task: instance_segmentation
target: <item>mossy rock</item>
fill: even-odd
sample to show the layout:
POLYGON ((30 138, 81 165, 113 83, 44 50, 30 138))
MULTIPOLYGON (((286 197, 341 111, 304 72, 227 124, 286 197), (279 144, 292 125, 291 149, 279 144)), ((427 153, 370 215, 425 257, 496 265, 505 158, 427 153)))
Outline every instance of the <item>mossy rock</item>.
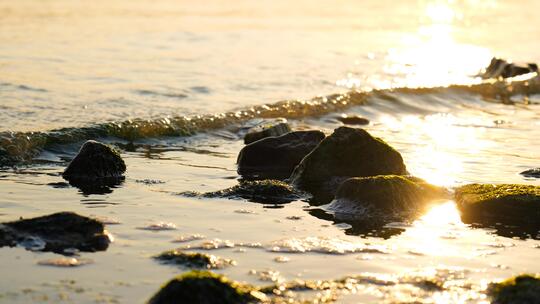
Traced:
POLYGON ((441 187, 432 185, 419 178, 411 176, 385 175, 356 178, 351 178, 342 183, 337 191, 335 199, 330 204, 326 206, 327 210, 346 216, 355 217, 370 217, 375 216, 380 217, 393 216, 401 214, 414 214, 426 208, 429 203, 437 199, 447 198, 448 194, 447 190, 441 187))
POLYGON ((233 260, 225 259, 212 255, 202 253, 190 252, 186 252, 179 250, 175 249, 175 250, 166 251, 154 257, 157 260, 165 264, 169 264, 179 266, 190 268, 211 269, 219 269, 237 264, 233 260))
POLYGON ((266 296, 250 285, 244 284, 230 280, 224 276, 207 271, 190 271, 179 276, 173 279, 163 286, 148 302, 150 304, 169 304, 173 303, 196 304, 216 304, 257 303, 266 299, 266 296))
POLYGON ((299 131, 291 132, 281 136, 265 138, 252 143, 244 147, 240 152, 237 159, 238 169, 238 173, 246 179, 285 179, 289 177, 295 168, 305 156, 315 148, 325 136, 323 132, 312 130, 310 131, 299 131))
POLYGON ((61 212, 50 215, 4 223, 0 225, 0 246, 12 246, 21 245, 29 249, 41 251, 49 251, 61 254, 69 255, 73 253, 65 249, 75 249, 90 252, 106 250, 110 242, 109 236, 105 232, 103 223, 93 219, 70 212, 61 212), (25 244, 33 244, 32 247, 25 246, 25 244))
POLYGON ((540 226, 540 187, 531 185, 503 184, 496 185, 490 184, 469 184, 455 189, 455 199, 459 209, 461 211, 464 222, 471 222, 486 223, 498 221, 504 224, 531 225, 531 224, 540 226))
POLYGON ((78 153, 73 159, 63 173, 62 176, 71 182, 78 183, 94 182, 94 181, 106 178, 109 179, 122 178, 126 168, 125 162, 124 162, 119 153, 109 146, 92 140, 85 142, 78 153))
POLYGON ((407 171, 401 154, 382 140, 371 136, 366 130, 347 127, 340 127, 335 130, 333 134, 323 139, 317 147, 303 159, 295 169, 290 178, 292 183, 310 192, 328 191, 329 196, 334 194, 338 185, 346 179, 353 177, 364 177, 382 175, 406 175, 407 171))
POLYGON ((510 278, 502 282, 491 284, 488 289, 488 293, 492 300, 491 304, 534 304, 540 302, 540 277, 537 275, 531 275, 525 274, 510 278))
POLYGON ((278 204, 287 203, 296 200, 302 199, 306 197, 306 194, 296 190, 294 187, 282 181, 274 180, 263 180, 259 181, 241 181, 238 185, 222 190, 202 194, 203 197, 212 198, 219 198, 244 199, 259 203, 278 204))

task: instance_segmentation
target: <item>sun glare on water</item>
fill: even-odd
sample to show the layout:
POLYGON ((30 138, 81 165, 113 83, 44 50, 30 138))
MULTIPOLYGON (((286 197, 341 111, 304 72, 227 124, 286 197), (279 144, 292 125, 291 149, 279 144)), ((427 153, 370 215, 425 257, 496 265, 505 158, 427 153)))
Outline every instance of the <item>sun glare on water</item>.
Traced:
POLYGON ((455 232, 464 226, 460 218, 459 212, 453 201, 449 201, 433 207, 422 217, 413 223, 412 227, 405 232, 409 244, 415 244, 412 249, 415 253, 432 256, 451 255, 460 255, 460 250, 445 240, 448 238, 453 237, 455 232))
POLYGON ((462 16, 457 7, 447 2, 435 2, 426 5, 423 18, 427 21, 418 28, 417 32, 405 35, 403 39, 403 47, 390 49, 386 58, 387 64, 384 69, 385 73, 393 78, 391 87, 421 87, 444 86, 455 84, 473 84, 481 81, 474 76, 488 63, 492 56, 488 49, 473 45, 457 42, 454 36, 455 28, 454 23, 460 20, 462 16))

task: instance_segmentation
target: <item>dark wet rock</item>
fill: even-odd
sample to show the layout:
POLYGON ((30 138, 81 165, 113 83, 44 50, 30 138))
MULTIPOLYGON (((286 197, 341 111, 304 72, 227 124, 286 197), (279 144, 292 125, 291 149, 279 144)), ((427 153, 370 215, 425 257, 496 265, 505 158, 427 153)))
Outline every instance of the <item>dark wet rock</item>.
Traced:
POLYGON ((540 187, 531 185, 502 184, 498 185, 486 184, 470 184, 455 189, 455 199, 462 216, 462 220, 467 223, 484 223, 489 224, 495 222, 499 222, 503 224, 514 224, 518 226, 532 225, 540 227, 540 187))
POLYGON ((510 278, 500 283, 492 283, 488 288, 488 293, 491 298, 491 304, 529 304, 538 303, 540 300, 540 278, 536 276, 525 274, 510 278))
POLYGON ((282 120, 278 120, 274 122, 266 122, 250 129, 244 137, 244 143, 247 144, 254 142, 267 137, 271 137, 280 136, 292 131, 289 125, 286 121, 282 120))
POLYGON ((16 221, 4 223, 0 225, 0 247, 20 245, 32 250, 45 251, 49 251, 62 254, 69 255, 71 249, 76 249, 82 251, 93 252, 106 250, 110 242, 109 236, 105 232, 103 223, 93 219, 70 212, 62 212, 53 214, 29 219, 23 219, 16 221))
POLYGON ((357 115, 343 115, 336 117, 336 119, 344 124, 351 125, 368 125, 370 122, 367 118, 361 117, 357 115))
POLYGON ((174 303, 197 304, 201 303, 210 304, 217 304, 256 303, 266 300, 266 296, 250 285, 240 283, 232 281, 225 277, 208 271, 190 271, 179 276, 173 279, 163 286, 148 302, 150 304, 167 304, 174 303))
POLYGON ((540 178, 540 168, 534 168, 521 172, 520 174, 526 177, 536 178, 540 178))
POLYGON ((340 127, 335 130, 333 134, 325 138, 312 152, 307 155, 295 169, 290 178, 291 182, 301 188, 320 196, 322 200, 331 200, 339 184, 350 177, 363 177, 381 175, 406 175, 407 171, 400 153, 379 138, 372 137, 366 130, 347 127, 340 127))
POLYGON ((186 252, 179 250, 174 250, 166 251, 154 257, 157 260, 165 264, 169 264, 179 266, 190 268, 211 269, 219 269, 237 264, 232 260, 228 259, 224 259, 213 255, 201 253, 190 252, 186 252))
POLYGON ((276 137, 268 137, 252 143, 244 147, 240 152, 237 161, 239 174, 248 179, 285 179, 289 177, 295 168, 305 156, 309 153, 324 139, 325 135, 320 131, 295 131, 276 137))
POLYGON ((126 166, 119 153, 107 145, 91 140, 85 142, 78 153, 68 166, 63 173, 63 177, 71 182, 82 183, 91 182, 102 179, 121 179, 126 170, 126 166))
POLYGON ((419 178, 411 176, 384 175, 370 177, 352 178, 342 183, 338 189, 334 200, 329 204, 325 206, 325 209, 334 213, 336 217, 351 218, 365 218, 376 217, 381 218, 415 214, 425 209, 429 203, 434 200, 449 197, 446 189, 432 185, 419 178))
MULTIPOLYGON (((276 204, 281 204, 305 198, 306 194, 297 190, 290 185, 284 182, 276 180, 264 180, 260 181, 241 181, 238 185, 219 191, 205 193, 199 196, 210 198, 219 198, 244 199, 259 203, 276 204)), ((196 193, 184 193, 184 195, 198 196, 196 193)))
POLYGON ((538 72, 538 66, 534 63, 529 63, 525 65, 518 65, 509 62, 503 59, 493 57, 489 65, 481 76, 486 79, 509 78, 533 72, 538 72))

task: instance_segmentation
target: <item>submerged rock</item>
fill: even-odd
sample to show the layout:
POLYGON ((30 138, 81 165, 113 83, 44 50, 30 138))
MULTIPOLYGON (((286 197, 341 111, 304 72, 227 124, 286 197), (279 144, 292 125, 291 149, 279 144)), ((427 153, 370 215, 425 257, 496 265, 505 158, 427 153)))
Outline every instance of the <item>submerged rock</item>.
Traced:
POLYGON ((429 184, 423 180, 412 176, 381 175, 372 177, 352 178, 347 180, 341 184, 337 191, 335 198, 330 204, 325 206, 325 209, 332 212, 338 217, 350 218, 383 217, 391 217, 402 214, 411 214, 416 212, 425 208, 426 204, 436 199, 440 199, 448 196, 447 191, 443 188, 429 184))
POLYGON ((197 304, 201 303, 214 304, 235 304, 260 302, 266 300, 266 296, 253 287, 253 286, 232 281, 225 277, 208 271, 190 271, 179 276, 173 279, 163 286, 148 302, 150 304, 163 304, 176 303, 197 304))
POLYGON ((489 79, 491 78, 495 79, 500 78, 508 78, 534 72, 538 72, 538 66, 534 63, 529 63, 525 65, 520 66, 502 59, 493 57, 489 65, 481 76, 485 79, 489 79))
POLYGON ((502 184, 498 185, 486 184, 470 184, 455 189, 455 199, 459 209, 461 211, 464 222, 488 223, 499 221, 504 224, 531 225, 540 226, 540 187, 531 185, 502 184))
POLYGON ((540 178, 540 168, 534 168, 521 172, 520 174, 526 177, 539 178, 540 178))
POLYGON ((488 289, 488 293, 492 300, 491 304, 527 304, 538 303, 540 300, 540 277, 525 274, 510 278, 502 282, 490 284, 488 289))
POLYGON ((288 203, 292 201, 302 199, 306 197, 306 194, 295 189, 290 185, 284 182, 276 180, 264 180, 260 181, 242 181, 237 185, 220 191, 210 192, 202 194, 203 197, 212 198, 216 198, 220 197, 224 198, 241 199, 249 200, 253 202, 279 204, 288 203))
POLYGON ((290 178, 292 183, 311 192, 319 192, 318 195, 326 196, 331 198, 340 183, 351 177, 363 177, 381 175, 403 175, 407 174, 406 168, 400 153, 395 150, 381 139, 373 137, 365 130, 347 127, 340 127, 335 130, 333 134, 325 138, 312 152, 307 155, 295 169, 290 178))
POLYGON ((284 179, 289 177, 295 168, 305 156, 309 153, 324 139, 325 135, 320 131, 295 131, 276 137, 268 137, 252 143, 244 147, 240 152, 237 159, 238 169, 238 173, 248 179, 284 179))
POLYGON ((91 218, 86 217, 70 212, 61 212, 45 216, 4 223, 0 225, 0 247, 21 245, 31 250, 48 251, 68 255, 71 253, 70 249, 76 249, 82 251, 93 252, 106 250, 111 241, 105 231, 103 223, 91 218))
POLYGON ((65 170, 62 175, 63 177, 71 182, 80 183, 92 182, 104 179, 121 179, 126 170, 126 166, 119 153, 107 145, 91 140, 85 142, 78 153, 65 170))
POLYGON ((200 253, 190 252, 186 252, 179 250, 172 250, 161 253, 153 258, 163 263, 192 268, 219 269, 236 264, 233 260, 225 259, 212 255, 200 253))
POLYGON ((274 122, 268 122, 255 127, 251 128, 248 132, 244 137, 244 143, 247 144, 254 142, 267 137, 271 137, 280 136, 292 131, 289 125, 283 118, 282 120, 278 120, 274 122))
POLYGON ((364 118, 357 115, 345 115, 346 114, 336 117, 336 119, 344 124, 351 125, 367 125, 371 122, 366 118, 364 118))

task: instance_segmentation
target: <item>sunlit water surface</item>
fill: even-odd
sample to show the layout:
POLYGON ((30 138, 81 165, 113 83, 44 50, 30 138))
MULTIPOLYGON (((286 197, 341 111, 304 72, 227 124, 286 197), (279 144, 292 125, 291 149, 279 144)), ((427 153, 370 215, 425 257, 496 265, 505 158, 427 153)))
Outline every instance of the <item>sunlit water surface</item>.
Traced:
MULTIPOLYGON (((233 2, 217 1, 194 3, 186 1, 21 1, 0 1, 0 131, 44 131, 65 127, 77 127, 115 120, 218 113, 286 99, 303 99, 355 89, 362 90, 398 87, 426 87, 480 82, 474 76, 495 55, 519 61, 539 62, 539 28, 534 14, 540 9, 538 1, 362 1, 332 1, 314 4, 310 1, 233 2)), ((244 143, 233 133, 221 129, 188 137, 138 139, 132 152, 122 152, 129 169, 124 183, 101 194, 86 194, 73 187, 56 188, 67 157, 72 157, 80 143, 45 151, 38 157, 43 163, 0 171, 0 222, 68 210, 118 223, 106 225, 115 240, 106 252, 80 254, 93 262, 79 267, 63 268, 37 264, 60 255, 27 251, 21 248, 0 248, 0 303, 48 302, 53 303, 144 303, 163 283, 184 270, 156 263, 151 257, 165 250, 186 246, 227 246, 208 252, 237 262, 236 266, 217 271, 235 279, 259 285, 296 279, 329 280, 356 275, 365 278, 351 288, 337 291, 338 303, 395 302, 457 303, 486 301, 485 289, 488 282, 523 272, 540 272, 538 235, 500 227, 472 227, 463 223, 452 201, 442 202, 414 221, 390 224, 379 230, 369 231, 336 220, 305 201, 276 206, 238 200, 185 198, 178 192, 219 190, 237 183, 235 159, 244 143), (433 290, 414 283, 424 280, 441 282, 443 289, 433 290), (151 231, 139 228, 161 223, 173 230, 151 231), (184 243, 173 242, 177 237, 202 236, 184 243)), ((372 121, 366 129, 401 151, 410 172, 435 184, 451 187, 470 182, 540 184, 537 180, 524 178, 517 173, 540 165, 540 109, 538 96, 514 97, 516 105, 506 105, 468 93, 445 90, 434 92, 391 93, 370 96, 366 105, 351 108, 345 112, 362 115, 372 121)), ((333 118, 341 112, 289 121, 294 128, 320 129, 329 134, 340 124, 333 118)), ((311 299, 326 296, 323 292, 297 295, 311 299)), ((100 140, 121 145, 128 142, 113 137, 100 140)))

